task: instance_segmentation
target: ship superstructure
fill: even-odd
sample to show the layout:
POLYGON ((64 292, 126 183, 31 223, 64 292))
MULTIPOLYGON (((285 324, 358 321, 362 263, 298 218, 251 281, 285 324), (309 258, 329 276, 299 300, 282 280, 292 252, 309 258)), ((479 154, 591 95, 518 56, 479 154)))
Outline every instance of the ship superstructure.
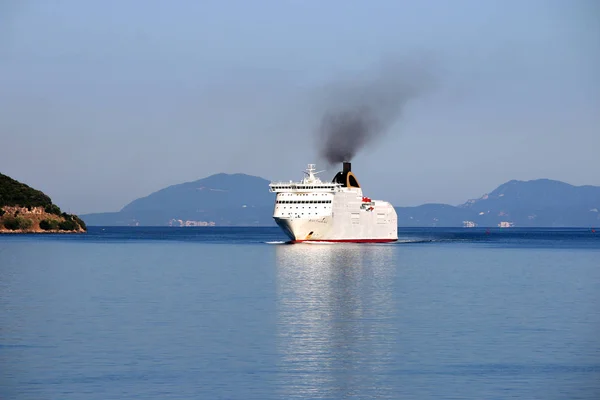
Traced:
POLYGON ((276 193, 273 218, 286 234, 294 242, 317 241, 344 242, 391 242, 397 240, 397 214, 390 203, 365 197, 356 176, 352 173, 350 162, 344 162, 342 171, 338 172, 331 182, 323 182, 316 175, 315 164, 309 164, 303 179, 298 182, 271 182, 270 191, 276 193))

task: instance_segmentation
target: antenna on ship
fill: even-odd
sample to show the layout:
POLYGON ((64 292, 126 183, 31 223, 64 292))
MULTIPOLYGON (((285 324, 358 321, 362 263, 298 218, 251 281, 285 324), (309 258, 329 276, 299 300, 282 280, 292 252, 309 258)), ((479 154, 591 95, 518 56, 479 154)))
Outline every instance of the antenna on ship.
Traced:
POLYGON ((305 179, 306 182, 312 182, 317 180, 316 176, 315 175, 324 171, 315 171, 315 164, 308 164, 308 168, 304 171, 303 171, 307 176, 305 179))
POLYGON ((324 172, 324 170, 319 171, 315 171, 315 164, 308 164, 308 168, 304 171, 303 171, 306 175, 311 176, 313 176, 319 173, 324 172))
POLYGON ((308 164, 308 167, 306 171, 304 172, 307 173, 309 176, 312 172, 313 175, 316 175, 320 173, 325 171, 326 170, 316 171, 315 170, 315 164, 308 164))
POLYGON ((314 173, 315 169, 315 164, 308 164, 308 168, 304 171, 304 173, 309 176, 305 179, 308 181, 311 181, 315 179, 314 173))

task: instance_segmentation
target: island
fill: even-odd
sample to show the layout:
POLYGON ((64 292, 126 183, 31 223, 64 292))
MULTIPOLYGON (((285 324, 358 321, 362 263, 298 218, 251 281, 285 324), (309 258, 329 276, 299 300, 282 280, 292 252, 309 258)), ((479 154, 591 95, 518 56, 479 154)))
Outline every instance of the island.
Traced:
POLYGON ((76 215, 66 213, 53 203, 49 196, 38 190, 32 188, 27 185, 0 173, 0 233, 82 233, 87 231, 86 224, 76 215))

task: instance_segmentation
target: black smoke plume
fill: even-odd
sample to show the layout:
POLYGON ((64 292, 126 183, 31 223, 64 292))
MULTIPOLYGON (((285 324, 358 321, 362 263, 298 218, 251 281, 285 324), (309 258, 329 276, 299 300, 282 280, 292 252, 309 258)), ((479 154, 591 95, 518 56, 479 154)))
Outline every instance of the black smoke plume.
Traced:
POLYGON ((327 88, 327 92, 322 119, 318 131, 318 143, 320 147, 320 154, 330 165, 346 161, 351 161, 358 151, 383 136, 400 118, 407 103, 423 94, 432 85, 432 78, 425 62, 398 60, 384 62, 372 73, 343 82, 339 82, 327 88))

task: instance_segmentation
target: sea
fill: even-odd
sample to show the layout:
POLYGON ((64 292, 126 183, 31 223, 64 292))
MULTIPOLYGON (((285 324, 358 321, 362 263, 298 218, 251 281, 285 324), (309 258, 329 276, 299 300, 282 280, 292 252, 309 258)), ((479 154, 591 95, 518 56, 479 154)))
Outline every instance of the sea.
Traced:
POLYGON ((600 399, 600 233, 590 229, 501 229, 457 228, 399 229, 399 242, 388 244, 288 243, 279 228, 197 228, 91 227, 87 234, 43 235, 0 235, 0 399, 72 400, 144 399, 600 399))

